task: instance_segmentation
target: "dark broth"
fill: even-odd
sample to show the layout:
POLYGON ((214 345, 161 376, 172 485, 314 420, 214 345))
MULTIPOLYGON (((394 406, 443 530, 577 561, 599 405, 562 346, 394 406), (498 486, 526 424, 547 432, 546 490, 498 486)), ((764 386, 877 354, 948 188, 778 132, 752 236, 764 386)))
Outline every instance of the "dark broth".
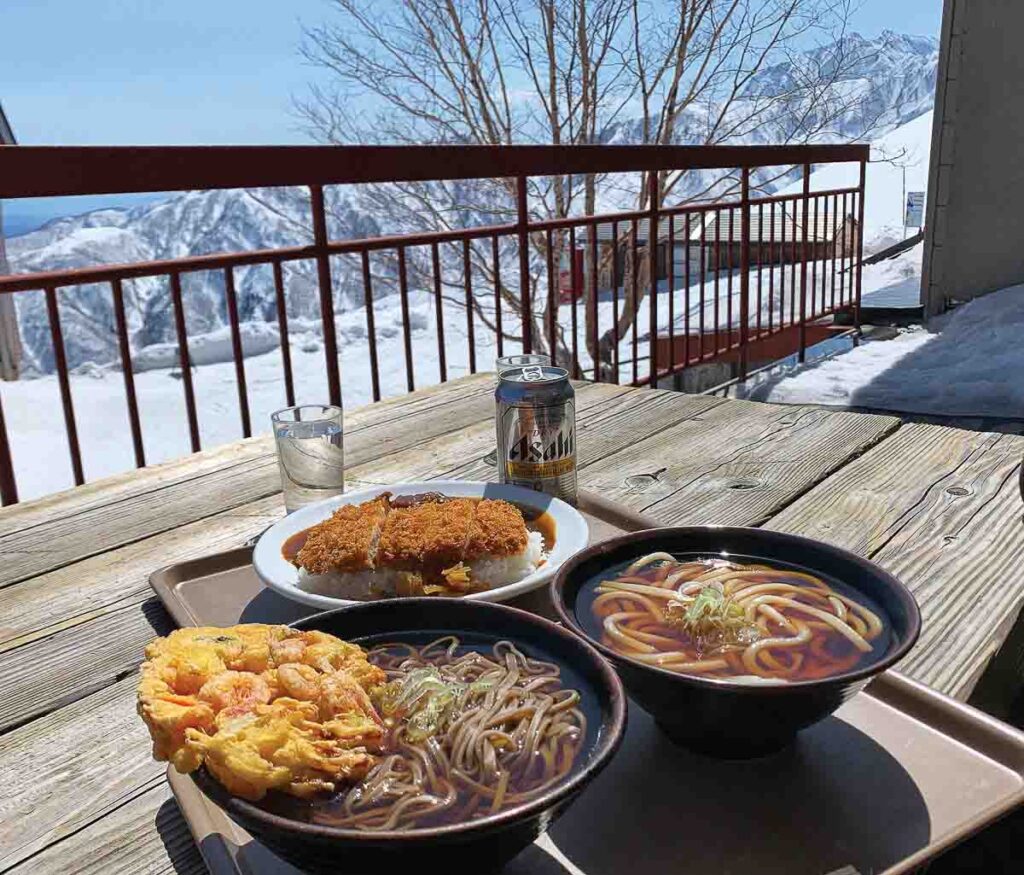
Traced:
MULTIPOLYGON (((258 804, 270 812, 299 821, 332 826, 343 825, 345 800, 348 794, 361 785, 355 784, 329 796, 304 800, 283 793, 271 792, 258 804)), ((582 677, 569 665, 559 662, 562 689, 573 689, 580 692, 579 707, 586 719, 586 731, 578 748, 578 752, 568 772, 560 779, 559 784, 572 777, 586 761, 587 753, 596 743, 602 715, 594 696, 588 693, 588 686, 582 677)), ((378 664, 374 650, 384 648, 389 644, 409 644, 420 647, 454 633, 448 631, 418 631, 403 633, 392 633, 371 637, 350 639, 369 651, 370 660, 378 664)), ((456 804, 449 810, 420 818, 415 825, 401 831, 412 831, 467 822, 462 810, 473 795, 468 789, 459 788, 456 804)), ((455 656, 476 652, 490 656, 492 645, 503 639, 468 631, 456 633, 460 643, 455 656)), ((517 640, 514 645, 528 657, 548 662, 558 662, 517 640)), ((392 738, 389 734, 382 756, 392 753, 392 738)), ((508 784, 510 793, 522 789, 513 780, 508 784)), ((478 812, 471 820, 484 816, 478 812)), ((500 810, 512 807, 505 804, 500 810)))
MULTIPOLYGON (((811 642, 785 649, 790 652, 803 654, 800 667, 786 672, 784 680, 792 682, 818 679, 858 668, 876 661, 889 651, 892 641, 891 623, 885 613, 873 599, 833 578, 790 564, 753 557, 729 555, 727 561, 741 566, 754 565, 768 566, 773 570, 811 574, 831 589, 835 594, 844 596, 875 614, 882 621, 882 631, 871 641, 871 652, 861 652, 837 631, 814 631, 811 642), (823 639, 821 644, 815 644, 814 637, 823 639), (831 660, 835 661, 835 667, 828 665, 831 660), (817 651, 811 654, 812 644, 817 651)), ((620 577, 639 556, 607 569, 589 579, 580 587, 575 604, 575 617, 586 632, 622 657, 636 659, 636 653, 608 634, 594 605, 600 583, 620 577)), ((704 653, 689 634, 673 626, 670 635, 678 636, 670 647, 667 641, 644 639, 658 653, 675 652, 674 648, 689 654, 694 661, 722 657, 724 650, 704 653)), ((736 665, 742 659, 729 657, 729 666, 717 669, 694 671, 653 663, 654 654, 649 659, 643 658, 644 663, 691 676, 724 679, 751 674, 747 669, 736 665)), ((675 554, 678 562, 706 562, 710 564, 726 557, 703 554, 675 554)), ((658 563, 639 570, 632 575, 654 583, 658 563)), ((665 630, 644 626, 643 632, 660 634, 665 630)), ((773 635, 781 633, 778 624, 768 623, 773 635)), ((734 653, 742 653, 742 645, 737 644, 734 653)), ((800 611, 794 615, 806 619, 800 611)), ((768 651, 774 654, 783 648, 768 651)))

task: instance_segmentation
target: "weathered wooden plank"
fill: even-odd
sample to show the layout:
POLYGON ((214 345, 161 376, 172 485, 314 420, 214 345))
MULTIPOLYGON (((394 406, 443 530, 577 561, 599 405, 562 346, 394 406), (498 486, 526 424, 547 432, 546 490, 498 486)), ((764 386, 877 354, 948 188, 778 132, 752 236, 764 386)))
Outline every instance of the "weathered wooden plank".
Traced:
POLYGON ((636 433, 645 436, 583 470, 582 484, 609 497, 646 512, 668 524, 759 524, 833 471, 896 429, 900 421, 889 417, 734 401, 712 408, 698 418, 686 420, 665 429, 647 429, 641 417, 635 424, 636 433))
MULTIPOLYGON (((6 559, 0 571, 0 587, 89 556, 281 491, 272 441, 264 436, 141 471, 136 482, 125 474, 84 487, 83 496, 74 490, 11 509, 0 514, 0 551, 6 559)), ((487 419, 491 415, 493 378, 478 376, 430 392, 357 409, 346 417, 346 448, 348 464, 352 466, 413 445, 418 441, 487 419)))
POLYGON ((144 646, 156 636, 168 634, 176 626, 157 598, 153 596, 140 603, 129 604, 104 614, 89 622, 78 624, 0 655, 0 733, 111 685, 140 664, 144 646))
MULTIPOLYGON (((577 394, 577 459, 581 467, 625 446, 635 438, 635 428, 630 424, 640 417, 653 424, 663 427, 697 416, 723 402, 719 399, 660 391, 639 390, 605 384, 579 387, 577 394)), ((382 458, 359 468, 359 482, 364 485, 384 484, 400 479, 444 479, 493 480, 497 473, 494 465, 483 458, 495 448, 494 425, 490 421, 422 444, 409 450, 382 458)))
POLYGON ((50 846, 7 871, 11 875, 71 875, 102 872, 106 875, 135 875, 140 872, 149 875, 205 875, 207 869, 169 788, 161 778, 156 778, 157 783, 125 802, 105 816, 50 846))
POLYGON ((136 677, 132 676, 0 737, 0 772, 4 777, 4 792, 0 796, 0 872, 27 859, 52 843, 83 828, 116 809, 148 787, 157 785, 165 768, 150 758, 150 742, 147 730, 134 711, 136 677))
POLYGON ((910 424, 832 476, 770 521, 769 527, 830 541, 873 559, 903 580, 913 591, 923 611, 922 638, 899 669, 949 695, 966 698, 1018 616, 1024 597, 1024 577, 1020 573, 1024 550, 1017 476, 1024 449, 1024 437, 968 432, 931 425, 910 424))
MULTIPOLYGON (((640 434, 656 433, 684 422, 698 422, 713 408, 728 402, 708 396, 683 394, 665 390, 641 390, 606 403, 583 419, 577 443, 577 458, 580 471, 609 456, 634 444, 640 434)), ((450 472, 450 476, 462 479, 490 479, 494 474, 494 468, 476 458, 461 464, 450 472)))
MULTIPOLYGON (((97 555, 0 589, 0 653, 30 642, 149 598, 148 575, 158 567, 237 546, 281 517, 284 511, 276 494, 97 555)), ((430 466, 431 450, 414 449, 395 454, 398 464, 389 466, 390 480, 431 476, 435 469, 430 466)), ((581 417, 613 396, 625 393, 643 395, 638 390, 592 385, 579 388, 581 417)), ((373 461, 349 469, 348 489, 357 488, 367 482, 380 482, 367 477, 365 471, 378 471, 373 461)), ((423 447, 459 447, 461 431, 445 439, 425 440, 423 447)), ((489 421, 480 427, 493 444, 492 426, 489 421)))
POLYGON ((138 604, 149 597, 148 576, 152 571, 167 564, 239 546, 282 516, 279 497, 271 496, 238 508, 126 545, 0 589, 0 652, 23 646, 29 642, 81 624, 131 604, 138 604))

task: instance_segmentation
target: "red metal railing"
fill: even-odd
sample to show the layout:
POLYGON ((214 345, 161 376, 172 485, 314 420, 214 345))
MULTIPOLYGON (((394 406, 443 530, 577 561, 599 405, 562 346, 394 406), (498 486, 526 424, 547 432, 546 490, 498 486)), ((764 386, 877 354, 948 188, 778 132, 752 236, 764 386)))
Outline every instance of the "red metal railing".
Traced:
MULTIPOLYGON (((287 298, 282 264, 305 260, 315 263, 329 400, 340 403, 341 388, 330 257, 349 254, 360 261, 373 399, 382 397, 370 253, 394 255, 401 308, 406 386, 412 392, 417 382, 409 308, 409 252, 423 248, 429 253, 429 278, 422 289, 433 296, 440 381, 448 378, 443 286, 462 287, 469 372, 477 371, 480 303, 493 290, 491 325, 498 354, 544 346, 578 376, 652 386, 702 362, 736 360, 740 380, 747 374, 753 343, 797 328, 800 359, 807 345, 807 324, 841 310, 852 311, 855 327, 859 322, 860 272, 867 145, 783 147, 369 147, 0 147, 0 198, 305 185, 310 191, 312 243, 307 245, 0 277, 0 294, 43 290, 75 484, 85 481, 61 323, 58 289, 86 284, 109 283, 136 466, 146 463, 122 283, 142 277, 168 276, 191 449, 201 448, 181 276, 202 271, 223 271, 242 436, 252 433, 234 270, 247 264, 271 266, 286 402, 294 404, 295 388, 288 338, 287 298), (323 190, 326 185, 469 179, 512 178, 515 192, 514 222, 452 230, 351 240, 329 239, 323 190), (528 179, 569 174, 648 173, 648 195, 644 209, 603 215, 537 219, 529 214, 528 179), (659 192, 664 171, 739 169, 739 199, 665 206, 659 192), (804 184, 800 194, 754 197, 751 173, 770 166, 802 168, 804 184), (860 163, 858 186, 819 192, 810 191, 811 167, 834 162, 860 163), (500 251, 514 242, 514 308, 502 272, 511 272, 500 251), (569 300, 562 304, 562 265, 555 257, 568 252, 569 300), (646 355, 640 325, 643 300, 647 302, 646 355), (488 267, 482 288, 473 259, 488 267), (547 305, 536 339, 533 317, 547 305), (454 260, 441 259, 441 248, 456 250, 454 260)), ((18 501, 8 437, 0 404, 0 497, 5 505, 18 501)))

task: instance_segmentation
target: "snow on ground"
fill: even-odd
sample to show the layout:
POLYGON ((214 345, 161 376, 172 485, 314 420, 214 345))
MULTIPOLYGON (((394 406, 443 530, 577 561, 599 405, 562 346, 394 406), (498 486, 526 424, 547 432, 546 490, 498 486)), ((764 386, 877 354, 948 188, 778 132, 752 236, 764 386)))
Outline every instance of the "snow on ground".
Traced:
MULTIPOLYGON (((73 483, 58 384, 55 376, 3 384, 3 410, 11 446, 19 493, 22 500, 67 488, 73 483)), ((134 459, 121 372, 96 367, 70 379, 86 479, 92 480, 132 468, 134 459)), ((182 382, 176 370, 164 368, 136 374, 135 381, 147 462, 165 461, 191 452, 182 382)), ((233 360, 193 368, 193 375, 202 445, 208 448, 242 437, 233 360)), ((372 401, 370 367, 362 310, 340 315, 337 326, 344 405, 349 409, 372 401)), ((286 404, 280 348, 244 360, 253 433, 269 432, 269 415, 286 404)), ((296 403, 322 403, 328 398, 323 346, 313 326, 307 332, 289 331, 296 403)), ((386 397, 406 392, 405 360, 398 300, 383 301, 376 310, 382 396, 386 397)), ((439 382, 438 357, 433 304, 425 293, 410 293, 414 375, 417 387, 439 382)), ((445 319, 448 378, 469 373, 464 312, 460 321, 453 313, 445 319)), ((493 369, 494 341, 477 328, 478 369, 493 369)))
MULTIPOLYGON (((3 407, 21 499, 29 499, 73 485, 58 383, 54 375, 3 385, 3 407)), ((134 460, 122 374, 116 369, 82 365, 70 379, 86 479, 90 481, 131 468, 134 460)), ((190 452, 183 384, 176 366, 176 345, 159 343, 136 352, 135 382, 147 463, 168 460, 190 452)), ((189 337, 202 446, 210 447, 242 437, 229 328, 189 337)), ((678 334, 739 325, 740 275, 708 274, 703 285, 695 281, 687 291, 677 270, 675 293, 669 295, 667 280, 661 281, 657 298, 657 321, 662 332, 672 316, 678 334)), ((286 405, 281 354, 276 327, 264 323, 242 323, 250 415, 254 433, 269 432, 269 414, 286 405)), ((336 321, 344 404, 349 408, 372 402, 370 363, 364 310, 358 308, 339 315, 336 321)), ((293 319, 288 325, 296 403, 322 403, 328 395, 319 323, 293 319)), ((382 397, 407 391, 400 301, 394 295, 374 303, 382 397)), ((420 387, 440 382, 434 296, 413 290, 409 297, 415 386, 420 387)), ((761 270, 762 305, 750 307, 749 324, 776 325, 791 319, 799 293, 790 267, 761 270)), ((446 300, 444 314, 447 377, 451 379, 470 372, 465 310, 446 300)), ((640 378, 649 373, 649 299, 638 308, 636 353, 640 378)), ((495 338, 476 320, 475 340, 477 370, 492 370, 496 351, 495 338)), ((586 350, 586 322, 582 301, 577 306, 577 344, 583 369, 593 367, 586 350)), ((619 343, 620 379, 632 380, 632 330, 619 343)), ((609 292, 598 304, 599 334, 611 328, 615 306, 609 292)), ((572 305, 562 304, 557 321, 569 332, 566 343, 571 344, 572 305)), ((819 275, 813 300, 822 309, 829 294, 819 275)), ((504 324, 510 332, 519 333, 515 314, 505 311, 504 324)), ((505 354, 520 352, 520 344, 505 343, 505 354)))
MULTIPOLYGON (((1010 412, 998 378, 1006 375, 1013 347, 1009 340, 1000 346, 985 319, 1000 319, 998 337, 1007 339, 1019 328, 1010 305, 986 318, 994 300, 1011 299, 1012 289, 959 310, 942 333, 910 332, 889 343, 873 343, 798 375, 767 386, 770 400, 865 405, 928 412, 1009 415, 1024 408, 1016 402, 1010 412), (991 355, 1001 364, 990 368, 984 364, 991 355)), ((21 498, 32 498, 73 485, 58 385, 55 375, 3 385, 3 407, 21 498)), ((70 379, 86 476, 88 481, 129 469, 134 462, 121 373, 108 368, 84 367, 70 379)), ((135 381, 148 463, 182 456, 190 451, 182 382, 173 365, 177 355, 173 343, 145 348, 137 354, 135 381)), ((209 448, 241 437, 239 406, 228 329, 190 338, 202 445, 209 448)), ((740 274, 710 274, 684 289, 682 265, 676 264, 673 295, 662 280, 657 297, 657 324, 662 331, 672 318, 677 333, 740 325, 740 274)), ((269 431, 269 413, 286 405, 279 339, 273 325, 243 325, 249 403, 254 433, 269 431)), ((873 162, 868 168, 865 237, 869 252, 890 244, 902 236, 902 167, 873 162)), ((344 403, 350 408, 373 400, 364 310, 342 313, 337 320, 344 403)), ((319 325, 295 319, 289 331, 297 403, 322 402, 328 395, 319 325)), ((399 301, 393 296, 375 303, 382 395, 386 397, 407 391, 399 301)), ((750 325, 778 325, 798 310, 799 288, 789 266, 759 271, 762 293, 758 307, 756 270, 751 273, 750 325)), ((894 131, 876 145, 879 152, 907 164, 907 190, 925 189, 931 124, 930 112, 894 131)), ((418 387, 439 382, 436 318, 432 295, 410 292, 410 314, 415 382, 418 387)), ((907 289, 919 280, 921 246, 899 258, 864 268, 864 290, 907 289)), ((448 378, 455 378, 469 371, 465 310, 447 301, 444 316, 448 378)), ((856 165, 836 165, 819 168, 812 177, 814 191, 857 184, 856 165)), ((643 301, 637 319, 638 376, 648 373, 650 303, 643 301)), ((496 351, 494 337, 476 322, 477 370, 491 370, 496 351)), ((831 275, 826 286, 812 270, 807 283, 816 289, 811 312, 822 309, 831 296, 831 275)), ((632 330, 619 344, 620 378, 632 379, 632 330)), ((608 293, 598 303, 599 334, 613 325, 613 300, 608 293)), ((586 320, 579 306, 577 343, 583 368, 592 366, 586 351, 586 320)), ((558 323, 568 329, 572 321, 570 305, 560 307, 558 323)), ((514 314, 505 313, 505 325, 514 331, 514 314)), ((505 353, 519 352, 518 344, 506 344, 505 353)))
POLYGON ((1018 418, 1024 415, 1024 382, 1019 379, 1022 361, 1020 338, 1024 335, 1024 284, 978 298, 933 321, 929 328, 915 327, 892 340, 868 342, 840 356, 806 368, 793 375, 752 388, 747 397, 775 402, 810 403, 878 408, 924 414, 1018 418))
MULTIPOLYGON (((907 191, 927 191, 933 112, 927 112, 872 142, 871 160, 867 167, 865 209, 865 246, 868 253, 879 250, 903 238, 904 199, 904 171, 907 191)), ((844 163, 820 166, 812 171, 812 191, 854 187, 858 184, 859 164, 844 163)), ((802 192, 802 182, 798 180, 783 190, 782 194, 796 194, 802 192)))

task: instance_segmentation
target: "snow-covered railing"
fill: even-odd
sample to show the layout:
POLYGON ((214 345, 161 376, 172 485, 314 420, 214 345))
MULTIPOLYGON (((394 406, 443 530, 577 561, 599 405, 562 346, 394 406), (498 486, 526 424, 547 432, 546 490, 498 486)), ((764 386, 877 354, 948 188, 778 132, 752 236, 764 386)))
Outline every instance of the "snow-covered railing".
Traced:
MULTIPOLYGON (((476 372, 484 354, 543 350, 582 378, 654 386, 707 362, 728 362, 742 380, 766 338, 791 335, 793 351, 803 356, 808 324, 839 311, 849 311, 858 325, 865 169, 869 147, 863 145, 720 147, 591 146, 109 147, 0 147, 0 199, 52 196, 303 186, 310 190, 309 244, 64 270, 0 276, 0 294, 41 290, 45 300, 74 481, 85 482, 61 318, 61 295, 74 286, 109 284, 136 466, 146 464, 125 301, 125 283, 145 277, 168 278, 191 449, 201 446, 181 276, 199 272, 222 271, 225 313, 230 330, 242 436, 252 433, 235 270, 252 264, 271 267, 285 402, 294 404, 295 385, 288 338, 288 271, 303 263, 315 267, 329 401, 340 402, 342 385, 335 317, 339 257, 362 290, 372 398, 382 397, 382 374, 374 309, 393 292, 400 304, 405 389, 413 390, 426 362, 441 383, 453 372, 476 372), (492 180, 485 224, 479 210, 453 228, 446 214, 429 229, 415 223, 387 235, 341 240, 329 239, 325 185, 377 185, 398 209, 432 202, 432 184, 492 180), (607 174, 640 174, 635 210, 574 215, 551 205, 553 192, 580 189, 607 174), (860 164, 857 185, 811 192, 811 168, 830 163, 860 164), (668 203, 683 172, 721 170, 708 198, 668 203), (413 336, 410 296, 430 301, 432 336, 413 336), (768 188, 802 176, 803 186, 788 193, 760 196, 768 188)), ((15 473, 0 403, 0 497, 5 505, 18 501, 15 473)))

